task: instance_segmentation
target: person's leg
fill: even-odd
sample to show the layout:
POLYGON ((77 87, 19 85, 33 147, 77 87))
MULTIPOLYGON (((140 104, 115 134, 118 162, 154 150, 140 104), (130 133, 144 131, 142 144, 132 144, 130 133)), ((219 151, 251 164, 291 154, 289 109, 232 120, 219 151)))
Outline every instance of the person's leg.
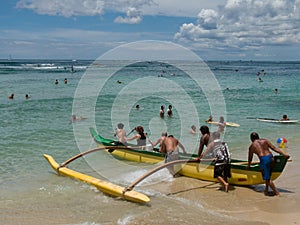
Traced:
POLYGON ((279 193, 276 188, 275 185, 271 179, 269 182, 269 184, 275 195, 279 195, 279 193))
POLYGON ((268 195, 269 185, 269 180, 266 180, 265 183, 265 187, 264 194, 267 195, 268 195))
POLYGON ((229 186, 229 184, 220 176, 218 176, 217 179, 223 184, 225 188, 225 192, 228 192, 229 186))

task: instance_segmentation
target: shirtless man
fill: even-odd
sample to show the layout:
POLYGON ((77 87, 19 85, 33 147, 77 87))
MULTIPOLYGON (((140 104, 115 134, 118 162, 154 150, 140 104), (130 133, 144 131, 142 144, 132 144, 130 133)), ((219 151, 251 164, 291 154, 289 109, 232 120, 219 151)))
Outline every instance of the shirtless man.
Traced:
POLYGON ((165 106, 161 105, 160 110, 160 117, 163 118, 164 116, 164 107, 165 106))
POLYGON ((163 131, 165 132, 162 132, 161 136, 153 143, 150 139, 150 137, 148 140, 152 146, 153 149, 156 145, 160 144, 160 146, 162 142, 167 136, 167 132, 163 131))
POLYGON ((125 145, 126 143, 126 133, 124 129, 122 128, 124 128, 124 124, 122 123, 120 123, 116 126, 118 127, 115 132, 114 135, 115 136, 117 137, 119 142, 125 145))
POLYGON ((202 135, 202 137, 200 139, 200 143, 198 151, 198 158, 200 159, 202 153, 205 145, 206 147, 209 144, 210 140, 210 132, 208 127, 204 125, 200 127, 200 131, 202 135))
POLYGON ((272 169, 272 165, 274 161, 273 155, 269 149, 271 149, 276 152, 283 155, 287 160, 290 156, 274 146, 269 140, 265 139, 260 139, 258 134, 256 132, 252 132, 250 135, 250 140, 251 138, 252 143, 249 148, 248 157, 248 167, 247 167, 249 170, 253 157, 254 152, 259 158, 260 160, 260 167, 262 170, 262 175, 266 185, 264 193, 268 196, 268 191, 269 185, 273 191, 275 195, 279 195, 279 193, 276 188, 273 182, 270 178, 271 178, 272 169))
MULTIPOLYGON (((169 135, 168 137, 164 138, 164 139, 161 144, 160 151, 160 152, 165 154, 165 163, 167 163, 179 159, 179 155, 178 146, 180 147, 185 154, 187 153, 184 147, 173 135, 169 135)), ((167 167, 169 171, 173 176, 174 178, 176 175, 173 165, 172 165, 168 167, 167 167)))

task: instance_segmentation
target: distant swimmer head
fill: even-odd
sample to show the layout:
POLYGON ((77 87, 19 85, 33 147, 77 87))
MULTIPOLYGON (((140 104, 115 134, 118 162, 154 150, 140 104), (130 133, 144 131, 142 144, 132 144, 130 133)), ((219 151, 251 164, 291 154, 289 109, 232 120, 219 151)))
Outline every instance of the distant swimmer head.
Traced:
POLYGON ((7 98, 12 99, 14 98, 14 93, 13 93, 7 98))

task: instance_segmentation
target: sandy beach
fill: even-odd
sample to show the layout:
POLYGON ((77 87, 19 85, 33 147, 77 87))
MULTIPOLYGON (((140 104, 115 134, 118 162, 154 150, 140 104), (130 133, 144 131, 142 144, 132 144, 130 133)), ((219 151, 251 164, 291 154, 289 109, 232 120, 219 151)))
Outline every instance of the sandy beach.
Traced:
POLYGON ((226 194, 219 183, 207 182, 185 177, 181 177, 149 185, 144 185, 138 188, 151 195, 151 203, 147 205, 141 205, 117 199, 113 200, 110 196, 106 196, 89 186, 66 178, 60 177, 55 191, 50 191, 51 186, 36 190, 36 194, 20 195, 18 193, 3 200, 5 208, 1 207, 0 214, 2 220, 1 224, 11 225, 18 224, 113 224, 208 224, 273 224, 277 225, 284 224, 290 225, 299 224, 300 196, 297 192, 300 187, 300 182, 293 178, 300 176, 296 169, 300 167, 298 159, 289 162, 284 172, 275 182, 281 196, 267 196, 263 195, 264 186, 247 187, 231 186, 229 192, 226 194), (71 184, 74 189, 67 192, 58 189, 71 184))

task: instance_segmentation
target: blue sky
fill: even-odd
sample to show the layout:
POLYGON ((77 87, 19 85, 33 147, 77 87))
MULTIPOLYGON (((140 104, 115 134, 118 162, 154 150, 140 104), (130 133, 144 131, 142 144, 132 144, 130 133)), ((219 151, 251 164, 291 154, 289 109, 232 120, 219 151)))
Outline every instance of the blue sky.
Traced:
POLYGON ((300 0, 183 0, 31 0, 2 0, 0 10, 0 58, 5 59, 9 58, 60 59, 95 59, 107 51, 122 44, 136 41, 149 40, 170 41, 188 48, 198 54, 202 59, 209 60, 300 60, 300 0))

